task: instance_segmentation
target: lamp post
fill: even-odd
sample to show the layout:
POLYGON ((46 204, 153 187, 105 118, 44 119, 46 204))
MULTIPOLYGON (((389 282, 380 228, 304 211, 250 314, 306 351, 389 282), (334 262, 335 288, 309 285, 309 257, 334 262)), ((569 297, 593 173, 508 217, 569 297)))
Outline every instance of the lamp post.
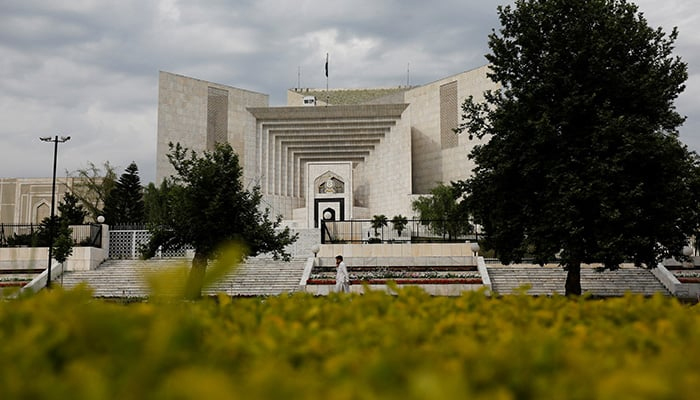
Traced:
POLYGON ((55 197, 56 175, 57 157, 58 143, 63 143, 70 140, 70 136, 56 136, 52 137, 40 137, 40 140, 46 142, 54 142, 53 170, 52 185, 51 210, 49 224, 49 242, 48 257, 47 280, 46 287, 48 290, 51 286, 51 277, 52 255, 55 230, 54 211, 55 213, 55 197))
POLYGON ((469 244, 469 245, 474 257, 478 256, 478 253, 480 249, 478 242, 471 242, 468 240, 464 243, 469 244))
POLYGON ((693 268, 694 266, 694 261, 691 257, 693 254, 693 248, 687 245, 682 247, 682 255, 688 258, 691 261, 683 261, 683 266, 689 268, 693 268))

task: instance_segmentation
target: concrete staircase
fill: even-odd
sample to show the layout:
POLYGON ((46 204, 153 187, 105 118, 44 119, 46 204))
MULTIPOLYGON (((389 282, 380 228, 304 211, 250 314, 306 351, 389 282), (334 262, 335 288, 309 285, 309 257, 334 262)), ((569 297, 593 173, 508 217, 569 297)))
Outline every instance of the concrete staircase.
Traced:
MULTIPOLYGON (((298 240, 286 249, 292 256, 292 261, 288 262, 273 260, 271 255, 262 255, 249 259, 232 273, 210 287, 203 290, 203 295, 211 295, 219 293, 225 293, 232 296, 246 296, 277 295, 297 291, 303 273, 307 258, 313 257, 312 247, 320 242, 320 229, 299 229, 293 228, 293 232, 299 234, 298 240)), ((115 298, 148 298, 150 288, 146 279, 147 275, 164 271, 169 267, 185 263, 189 266, 189 259, 162 259, 141 260, 127 259, 121 260, 115 259, 107 260, 95 270, 66 272, 57 282, 67 288, 71 288, 81 283, 85 283, 94 290, 94 297, 115 298)), ((178 277, 168 276, 169 279, 186 279, 182 275, 178 277)), ((178 284, 184 285, 183 281, 178 284)))
POLYGON ((238 267, 236 271, 202 292, 206 294, 225 293, 232 296, 278 295, 284 293, 290 293, 299 290, 299 285, 307 259, 294 258, 290 262, 278 261, 261 258, 251 258, 245 263, 238 267))
MULTIPOLYGON (((640 268, 627 267, 612 271, 597 272, 594 268, 581 267, 581 286, 584 293, 589 292, 593 295, 605 297, 614 296, 622 296, 627 292, 643 294, 648 296, 658 292, 667 295, 671 294, 656 277, 648 270, 640 268)), ((551 295, 555 293, 563 295, 566 276, 566 272, 560 267, 518 266, 497 266, 489 265, 487 269, 492 285, 492 290, 499 294, 510 294, 516 292, 519 287, 526 284, 532 285, 526 293, 532 295, 551 295)))
MULTIPOLYGON (((71 288, 83 282, 93 289, 95 297, 107 298, 140 299, 149 297, 149 288, 146 277, 150 273, 162 272, 179 263, 189 267, 189 260, 181 259, 153 259, 151 260, 108 260, 95 270, 67 272, 57 281, 67 288, 71 288)), ((231 296, 257 296, 276 295, 298 291, 301 278, 307 261, 307 257, 296 257, 289 262, 278 261, 262 256, 248 260, 211 287, 203 289, 203 295, 213 295, 221 292, 231 296)), ((566 272, 560 267, 547 266, 543 267, 528 265, 507 266, 488 264, 487 269, 493 291, 500 294, 515 293, 520 286, 528 284, 532 287, 526 292, 531 295, 541 295, 564 294, 566 272)), ((581 282, 583 291, 600 297, 621 296, 628 292, 650 295, 659 292, 669 296, 670 294, 660 281, 647 269, 624 267, 614 271, 596 272, 595 268, 581 267, 581 282)), ((184 285, 185 273, 168 279, 180 279, 180 285, 184 285)), ((317 237, 310 233, 309 238, 317 237)))
MULTIPOLYGON (((146 298, 149 294, 149 287, 146 278, 147 274, 165 271, 170 267, 189 263, 186 259, 168 259, 130 260, 108 260, 95 270, 67 272, 59 281, 66 288, 71 288, 81 283, 85 283, 94 290, 94 297, 111 298, 146 298)), ((203 295, 213 295, 219 293, 225 293, 232 296, 277 295, 287 292, 293 292, 298 290, 306 259, 294 259, 289 262, 279 261, 263 258, 251 258, 212 287, 203 289, 203 295)), ((169 279, 184 279, 184 274, 174 278, 169 275, 169 279)))

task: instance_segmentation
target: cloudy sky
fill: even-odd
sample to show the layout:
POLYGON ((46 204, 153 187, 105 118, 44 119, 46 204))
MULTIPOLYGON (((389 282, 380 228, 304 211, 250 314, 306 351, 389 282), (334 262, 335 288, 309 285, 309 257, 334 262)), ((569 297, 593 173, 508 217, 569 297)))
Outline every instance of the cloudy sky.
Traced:
MULTIPOLYGON (((330 86, 348 88, 423 84, 486 64, 487 36, 498 24, 495 6, 513 1, 467 0, 224 0, 198 1, 174 0, 55 0, 1 0, 0 5, 0 177, 43 177, 51 175, 53 144, 39 142, 39 136, 70 135, 73 139, 59 146, 58 174, 109 161, 120 175, 131 161, 137 162, 143 184, 154 180, 157 116, 158 71, 166 71, 269 94, 272 106, 284 104, 288 87, 325 87, 324 65, 326 53, 330 53, 330 86)), ((669 30, 676 25, 680 32, 676 52, 688 63, 690 76, 685 93, 677 101, 678 110, 689 118, 681 131, 681 139, 692 149, 700 152, 700 7, 695 0, 636 0, 651 25, 669 30)))

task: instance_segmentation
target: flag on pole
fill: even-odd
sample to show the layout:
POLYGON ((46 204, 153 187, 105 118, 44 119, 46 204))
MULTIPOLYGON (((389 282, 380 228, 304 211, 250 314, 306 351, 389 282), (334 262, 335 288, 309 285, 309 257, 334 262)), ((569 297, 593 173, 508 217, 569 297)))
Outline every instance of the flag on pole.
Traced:
POLYGON ((328 67, 329 69, 328 60, 328 52, 326 56, 325 69, 325 76, 327 77, 329 76, 328 67))

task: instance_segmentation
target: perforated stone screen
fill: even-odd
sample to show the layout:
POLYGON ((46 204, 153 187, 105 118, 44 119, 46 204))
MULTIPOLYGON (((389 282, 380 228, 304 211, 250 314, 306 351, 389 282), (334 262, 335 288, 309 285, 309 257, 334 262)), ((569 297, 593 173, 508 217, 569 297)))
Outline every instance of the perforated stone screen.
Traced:
MULTIPOLYGON (((151 236, 149 232, 145 230, 110 230, 109 253, 109 258, 114 259, 126 259, 139 258, 141 255, 140 249, 147 243, 151 236)), ((156 257, 166 258, 181 257, 185 256, 187 250, 192 248, 187 246, 182 248, 168 251, 157 250, 156 257)))
POLYGON ((207 149, 213 150, 216 143, 225 143, 228 139, 228 90, 210 87, 208 89, 207 114, 207 149))
POLYGON ((456 147, 458 146, 458 138, 452 129, 456 129, 458 125, 458 102, 457 98, 458 92, 458 86, 457 81, 454 81, 440 86, 440 120, 441 142, 441 148, 446 149, 456 147))

